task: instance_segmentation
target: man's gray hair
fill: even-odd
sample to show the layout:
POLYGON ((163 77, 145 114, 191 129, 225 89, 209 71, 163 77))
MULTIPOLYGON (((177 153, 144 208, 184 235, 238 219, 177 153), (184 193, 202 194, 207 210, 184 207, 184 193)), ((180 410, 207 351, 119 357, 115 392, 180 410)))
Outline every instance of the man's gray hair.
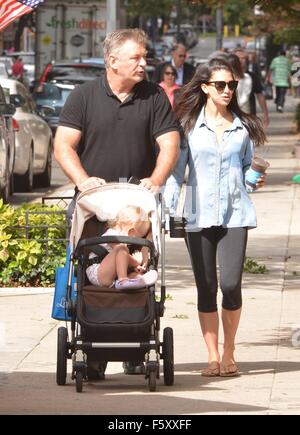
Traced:
POLYGON ((108 58, 112 52, 118 51, 126 41, 131 40, 135 42, 140 45, 146 46, 147 36, 145 32, 141 29, 136 28, 134 29, 119 29, 112 32, 108 33, 103 43, 104 59, 107 67, 108 65, 108 58))

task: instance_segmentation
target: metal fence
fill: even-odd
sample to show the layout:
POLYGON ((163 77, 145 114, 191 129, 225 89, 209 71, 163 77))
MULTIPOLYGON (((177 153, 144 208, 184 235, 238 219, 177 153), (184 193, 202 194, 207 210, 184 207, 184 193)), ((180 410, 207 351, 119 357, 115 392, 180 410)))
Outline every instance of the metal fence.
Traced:
POLYGON ((56 205, 57 205, 63 208, 62 210, 50 211, 51 210, 43 211, 25 211, 25 225, 19 225, 8 227, 11 229, 24 231, 23 237, 16 238, 16 240, 23 240, 21 239, 31 240, 31 230, 40 230, 44 231, 44 235, 42 238, 38 238, 34 237, 34 240, 45 245, 45 253, 48 258, 49 254, 49 242, 65 243, 66 247, 69 241, 70 227, 70 222, 67 216, 67 208, 72 197, 42 197, 42 205, 47 205, 47 203, 56 201, 56 205), (65 220, 63 224, 54 224, 50 225, 46 224, 33 225, 30 218, 35 215, 65 215, 65 220), (54 229, 63 230, 64 237, 53 238, 49 236, 49 232, 54 229))

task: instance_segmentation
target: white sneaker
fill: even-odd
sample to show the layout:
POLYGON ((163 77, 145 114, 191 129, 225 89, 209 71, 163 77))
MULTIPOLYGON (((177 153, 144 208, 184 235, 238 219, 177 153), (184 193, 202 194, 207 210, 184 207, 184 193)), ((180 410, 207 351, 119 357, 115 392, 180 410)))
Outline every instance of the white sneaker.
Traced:
POLYGON ((116 280, 115 284, 115 288, 120 290, 125 289, 137 289, 147 287, 153 285, 156 281, 158 277, 158 274, 156 270, 150 270, 150 271, 139 277, 130 279, 130 278, 122 280, 123 281, 116 280))

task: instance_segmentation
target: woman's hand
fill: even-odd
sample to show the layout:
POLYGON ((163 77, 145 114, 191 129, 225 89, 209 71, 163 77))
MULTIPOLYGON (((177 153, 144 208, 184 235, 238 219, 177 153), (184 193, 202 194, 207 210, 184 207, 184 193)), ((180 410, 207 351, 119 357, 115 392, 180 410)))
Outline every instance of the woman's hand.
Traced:
POLYGON ((256 185, 256 189, 262 188, 265 184, 265 179, 267 175, 266 173, 262 175, 261 176, 257 181, 256 185))

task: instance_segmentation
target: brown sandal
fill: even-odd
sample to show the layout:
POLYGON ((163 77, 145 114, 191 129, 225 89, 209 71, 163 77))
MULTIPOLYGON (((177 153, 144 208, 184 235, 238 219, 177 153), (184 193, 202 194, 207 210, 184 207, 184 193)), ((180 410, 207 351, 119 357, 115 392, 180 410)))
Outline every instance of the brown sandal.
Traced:
POLYGON ((226 365, 223 363, 221 363, 220 366, 220 376, 223 377, 234 377, 239 376, 239 373, 237 365, 235 363, 231 363, 226 365))
POLYGON ((220 376, 220 363, 216 361, 211 361, 213 362, 209 363, 208 367, 201 371, 201 376, 206 377, 215 377, 220 376))

